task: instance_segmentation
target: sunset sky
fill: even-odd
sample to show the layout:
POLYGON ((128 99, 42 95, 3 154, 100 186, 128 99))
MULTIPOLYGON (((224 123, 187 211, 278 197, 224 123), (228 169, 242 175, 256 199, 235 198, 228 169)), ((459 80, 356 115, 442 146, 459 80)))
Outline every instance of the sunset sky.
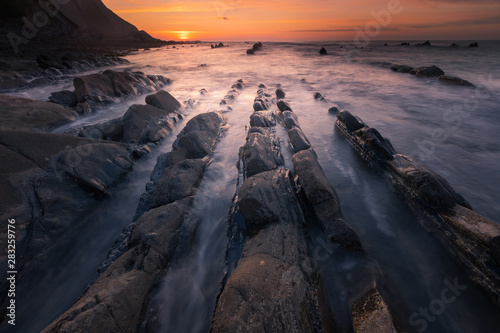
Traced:
POLYGON ((103 0, 106 6, 141 30, 145 30, 155 37, 163 39, 188 40, 240 40, 284 41, 299 40, 351 40, 361 31, 371 33, 370 39, 427 40, 461 40, 500 39, 500 1, 496 0, 297 0, 217 0, 211 1, 193 0, 103 0))

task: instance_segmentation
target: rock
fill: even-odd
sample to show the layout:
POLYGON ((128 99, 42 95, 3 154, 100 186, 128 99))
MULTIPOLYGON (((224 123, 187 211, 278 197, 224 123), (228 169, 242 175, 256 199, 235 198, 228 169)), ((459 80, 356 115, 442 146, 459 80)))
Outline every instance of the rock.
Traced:
POLYGON ((90 126, 81 130, 79 134, 77 135, 80 137, 89 138, 98 140, 102 140, 103 138, 103 133, 98 129, 94 126, 90 126))
POLYGON ((322 47, 319 52, 320 55, 327 55, 328 53, 324 47, 322 47))
POLYGON ((317 91, 314 95, 314 99, 318 101, 325 102, 326 102, 326 100, 322 94, 318 92, 317 91))
POLYGON ((362 128, 353 132, 358 137, 365 143, 366 147, 369 147, 372 151, 379 159, 384 160, 393 160, 396 152, 392 145, 390 141, 382 136, 376 129, 366 127, 362 127, 362 128))
POLYGON ((192 131, 207 131, 213 134, 218 134, 222 125, 226 122, 226 118, 218 112, 210 112, 206 113, 203 113, 196 116, 189 121, 186 125, 181 134, 184 133, 188 133, 192 131))
POLYGON ((290 141, 290 143, 295 152, 308 149, 311 148, 311 145, 306 137, 300 128, 296 127, 292 128, 293 129, 288 130, 288 134, 290 141))
POLYGON ((478 43, 476 42, 474 43, 472 43, 467 46, 470 48, 479 47, 478 43))
POLYGON ((417 200, 424 206, 437 211, 444 211, 454 207, 456 203, 470 209, 470 204, 460 195, 454 191, 454 190, 444 178, 424 167, 416 164, 409 160, 404 156, 398 155, 391 163, 392 170, 399 176, 402 183, 409 189, 411 189, 413 198, 417 200))
POLYGON ((276 91, 276 96, 278 100, 283 99, 286 97, 286 94, 283 89, 279 88, 276 91))
POLYGON ((431 46, 431 45, 430 41, 427 41, 423 43, 417 43, 416 46, 431 46))
POLYGON ((248 49, 246 52, 247 55, 254 55, 255 53, 256 52, 252 49, 248 49))
POLYGON ((268 111, 261 111, 259 112, 254 112, 250 118, 250 126, 253 127, 271 127, 276 125, 276 121, 275 117, 273 113, 268 111))
POLYGON ((71 91, 67 90, 57 92, 53 92, 49 98, 50 101, 57 104, 67 107, 76 107, 77 105, 77 97, 75 93, 71 91))
POLYGON ((76 120, 77 113, 60 105, 49 102, 45 102, 37 101, 25 98, 5 95, 0 95, 0 127, 10 128, 8 129, 49 131, 58 127, 76 120))
POLYGON ((438 77, 445 74, 439 67, 435 66, 431 66, 429 67, 422 67, 416 68, 410 71, 410 75, 411 74, 421 77, 438 77))
POLYGON ((296 126, 299 127, 298 122, 298 120, 296 116, 293 112, 289 111, 284 111, 282 114, 285 127, 288 129, 290 129, 296 126))
POLYGON ((59 70, 67 68, 63 65, 63 64, 59 62, 59 60, 53 57, 46 54, 39 54, 41 55, 37 56, 36 60, 38 64, 42 69, 55 68, 59 70))
POLYGON ((122 118, 116 118, 106 122, 97 124, 96 125, 86 126, 79 134, 79 136, 84 137, 97 139, 101 139, 115 141, 121 141, 123 137, 123 127, 122 118))
POLYGON ((82 103, 78 103, 74 109, 79 115, 88 114, 90 114, 92 111, 92 109, 90 105, 86 102, 82 103))
POLYGON ((447 75, 442 75, 438 77, 438 80, 441 82, 454 85, 470 87, 475 87, 475 85, 466 80, 462 79, 458 77, 447 75))
POLYGON ((100 143, 90 143, 60 153, 57 158, 57 167, 83 187, 100 194, 108 195, 108 189, 119 182, 132 168, 132 162, 125 147, 114 144, 100 143), (79 152, 85 152, 85 158, 79 158, 76 164, 75 157, 83 155, 79 152))
POLYGON ((146 98, 146 103, 157 108, 167 111, 167 113, 173 112, 177 112, 183 107, 169 92, 162 90, 152 95, 148 95, 146 98))
POLYGON ((332 114, 338 114, 340 111, 338 107, 334 106, 330 108, 329 108, 328 112, 332 114))
POLYGON ((178 200, 189 197, 194 196, 197 188, 203 176, 206 167, 207 161, 203 159, 184 159, 184 160, 176 164, 165 169, 157 184, 156 189, 153 194, 151 207, 154 208, 172 203, 178 200))
POLYGON ((343 219, 336 193, 333 187, 326 177, 313 152, 310 150, 303 150, 293 155, 292 159, 294 167, 301 189, 307 201, 313 209, 315 215, 320 222, 328 239, 333 242, 338 243, 348 249, 355 251, 362 252, 363 250, 360 240, 356 233, 347 225, 343 219))
POLYGON ((453 43, 448 47, 455 48, 459 47, 459 44, 455 43, 453 43))
POLYGON ((208 94, 208 91, 205 89, 203 88, 199 91, 200 95, 204 95, 208 94))
POLYGON ((292 111, 292 110, 288 102, 284 100, 279 100, 277 103, 278 108, 281 112, 288 111, 292 111))
POLYGON ((118 97, 129 95, 135 95, 156 90, 171 81, 161 76, 147 75, 141 72, 117 72, 108 70, 101 74, 93 74, 81 77, 74 78, 75 93, 79 102, 106 103, 113 102, 118 97))
POLYGON ((206 131, 191 131, 180 136, 176 141, 175 145, 177 148, 181 148, 185 150, 187 158, 202 158, 212 153, 215 147, 217 139, 217 135, 206 131))
POLYGON ((23 78, 17 78, 7 74, 1 74, 0 72, 0 91, 5 91, 12 90, 24 87, 30 85, 30 83, 23 78))
POLYGON ((250 177, 261 172, 277 169, 280 166, 284 165, 284 161, 279 149, 279 143, 271 138, 270 134, 266 131, 259 132, 253 132, 248 135, 246 144, 240 149, 240 156, 243 162, 247 177, 250 177))
POLYGON ((360 298, 355 301, 351 304, 351 310, 353 322, 354 333, 378 333, 380 332, 393 333, 397 332, 393 322, 393 318, 387 305, 374 285, 373 288, 360 298))
POLYGON ((362 123, 348 111, 342 110, 337 115, 337 119, 346 126, 349 131, 353 132, 360 129, 364 127, 364 124, 362 123))
POLYGON ((237 205, 245 219, 250 236, 237 267, 226 283, 218 299, 211 330, 215 332, 320 332, 329 331, 324 327, 332 323, 327 307, 319 305, 318 296, 319 290, 314 274, 307 266, 311 264, 301 226, 305 222, 287 170, 276 170, 262 173, 247 179, 239 190, 237 205))
POLYGON ((414 68, 406 65, 393 65, 389 68, 394 71, 396 72, 405 73, 410 73, 413 69, 414 68))
POLYGON ((254 51, 258 51, 262 49, 263 45, 261 42, 258 42, 254 44, 252 48, 254 51))
POLYGON ((131 106, 127 111, 123 117, 123 140, 126 142, 138 142, 142 143, 151 142, 156 142, 168 135, 173 128, 173 121, 166 117, 171 112, 148 105, 136 105, 131 106))

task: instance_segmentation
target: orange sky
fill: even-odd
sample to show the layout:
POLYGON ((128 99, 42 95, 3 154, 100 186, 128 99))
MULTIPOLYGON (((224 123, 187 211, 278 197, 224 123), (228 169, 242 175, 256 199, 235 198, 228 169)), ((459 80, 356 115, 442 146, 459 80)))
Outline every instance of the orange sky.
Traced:
POLYGON ((235 40, 289 41, 296 40, 351 40, 357 36, 362 39, 361 32, 370 39, 461 40, 500 39, 500 1, 496 0, 311 0, 216 0, 212 1, 194 0, 103 0, 106 6, 141 30, 145 30, 155 37, 163 39, 204 40, 218 41, 235 40))

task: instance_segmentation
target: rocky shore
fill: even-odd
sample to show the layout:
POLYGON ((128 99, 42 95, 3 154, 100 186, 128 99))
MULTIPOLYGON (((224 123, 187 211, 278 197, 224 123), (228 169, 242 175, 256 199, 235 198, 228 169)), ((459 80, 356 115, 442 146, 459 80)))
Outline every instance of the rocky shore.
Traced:
POLYGON ((500 285, 500 225, 474 212, 468 202, 450 186, 448 182, 441 176, 414 161, 411 157, 399 154, 395 150, 389 140, 385 138, 375 129, 370 127, 347 111, 341 111, 337 116, 336 128, 344 135, 354 148, 369 164, 382 171, 415 209, 423 213, 428 223, 424 223, 424 227, 430 227, 437 237, 441 238, 447 249, 466 269, 472 280, 485 290, 496 304, 500 304, 500 294, 498 286, 500 285))

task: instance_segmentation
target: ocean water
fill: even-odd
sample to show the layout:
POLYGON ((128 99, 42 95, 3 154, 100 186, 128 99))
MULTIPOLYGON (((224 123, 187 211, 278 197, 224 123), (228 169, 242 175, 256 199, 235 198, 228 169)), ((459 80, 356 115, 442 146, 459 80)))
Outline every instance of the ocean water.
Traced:
MULTIPOLYGON (((161 316, 155 327, 163 332, 208 332, 224 265, 226 215, 236 188, 238 148, 244 144, 245 130, 252 112, 252 102, 259 85, 264 84, 271 89, 281 84, 304 132, 311 142, 329 180, 335 187, 345 219, 359 235, 366 251, 364 260, 334 255, 328 262, 337 276, 328 280, 330 302, 339 315, 338 324, 341 331, 349 330, 348 311, 342 307, 354 293, 349 291, 366 274, 373 274, 401 329, 408 332, 494 332, 499 325, 498 312, 484 293, 474 285, 436 237, 421 225, 419 219, 379 173, 366 165, 334 128, 336 117, 327 111, 335 104, 357 116, 390 140, 399 153, 412 156, 446 178, 454 188, 470 202, 473 209, 500 224, 500 145, 497 135, 500 129, 500 41, 480 42, 480 48, 465 48, 470 42, 460 42, 461 48, 450 48, 451 41, 432 41, 433 47, 397 46, 398 42, 373 42, 362 49, 351 43, 264 43, 264 47, 253 56, 245 55, 251 43, 227 43, 228 47, 213 49, 207 44, 170 47, 137 52, 126 57, 132 63, 116 68, 164 75, 174 82, 165 88, 180 101, 195 99, 198 105, 189 111, 189 116, 217 109, 219 102, 235 81, 241 78, 246 82, 246 88, 227 114, 228 124, 203 183, 189 222, 192 233, 185 236, 194 247, 188 254, 175 262, 153 300, 161 316), (391 71, 386 63, 404 64, 414 67, 436 65, 447 74, 458 76, 475 84, 478 88, 467 88, 442 84, 433 79, 425 79, 391 71), (447 283, 456 281, 468 288, 433 319, 417 325, 411 316, 428 306, 440 296, 447 283), (315 101, 312 95, 318 91, 328 99, 327 103, 315 101), (321 57, 318 52, 323 45, 329 54, 321 57), (199 89, 207 89, 208 95, 199 95, 199 89)), ((144 95, 121 101, 55 131, 63 132, 71 128, 103 121, 122 115, 132 103, 144 103, 144 95)), ((25 331, 35 333, 66 310, 53 299, 42 317, 25 331)), ((54 87, 43 87, 17 92, 17 95, 44 100, 53 91, 72 87, 69 80, 54 87)), ((70 282, 82 269, 96 271, 95 261, 82 261, 59 268, 70 282)), ((75 278, 75 285, 64 285, 65 304, 76 301, 88 281, 75 278)), ((61 293, 61 284, 46 282, 43 292, 61 293)), ((115 218, 125 227, 133 219, 109 216, 108 223, 115 218)), ((36 285, 27 295, 37 298, 36 285)), ((91 256, 105 259, 107 251, 91 256)), ((166 151, 173 138, 169 138, 161 151, 166 151)), ((278 133, 286 150, 286 138, 278 133)), ((85 244, 79 244, 81 253, 85 254, 85 244)), ((134 189, 136 197, 141 191, 134 189)))

